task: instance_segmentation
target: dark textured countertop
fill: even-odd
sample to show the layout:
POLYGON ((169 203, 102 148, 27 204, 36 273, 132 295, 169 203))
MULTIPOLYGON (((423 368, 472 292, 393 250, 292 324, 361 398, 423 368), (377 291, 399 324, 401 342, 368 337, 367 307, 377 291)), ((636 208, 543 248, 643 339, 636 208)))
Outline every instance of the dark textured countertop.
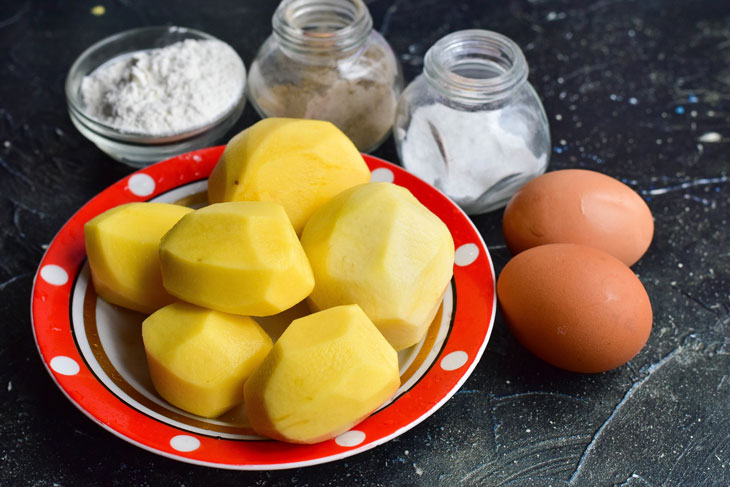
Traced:
MULTIPOLYGON (((499 315, 485 355, 461 390, 429 419, 396 439, 357 456, 320 466, 273 472, 233 472, 189 465, 154 455, 113 436, 82 415, 59 391, 40 362, 30 325, 29 306, 32 279, 43 252, 63 223, 96 193, 133 171, 104 155, 73 128, 66 111, 63 84, 69 66, 83 49, 109 34, 139 26, 171 23, 202 29, 232 44, 249 66, 259 45, 269 33, 274 1, 122 1, 26 2, 11 0, 0 6, 0 311, 0 486, 150 485, 333 485, 628 486, 633 487, 730 486, 730 231, 730 145, 730 3, 722 1, 658 0, 539 0, 510 2, 378 0, 368 1, 376 25, 401 57, 407 81, 419 73, 426 48, 447 32, 475 27, 501 31, 522 46, 531 69, 530 79, 545 104, 554 142, 549 169, 580 167, 598 170, 626 182, 646 199, 655 217, 656 231, 651 249, 634 268, 650 295, 654 312, 653 331, 646 347, 629 364, 604 374, 584 375, 562 372, 533 357, 513 339, 499 315), (91 14, 97 4, 106 7, 103 15, 91 14)), ((509 258, 500 230, 501 211, 473 218, 492 254, 498 274, 509 258)), ((232 134, 259 119, 249 104, 232 134)), ((395 162, 396 152, 391 139, 374 154, 395 162)))

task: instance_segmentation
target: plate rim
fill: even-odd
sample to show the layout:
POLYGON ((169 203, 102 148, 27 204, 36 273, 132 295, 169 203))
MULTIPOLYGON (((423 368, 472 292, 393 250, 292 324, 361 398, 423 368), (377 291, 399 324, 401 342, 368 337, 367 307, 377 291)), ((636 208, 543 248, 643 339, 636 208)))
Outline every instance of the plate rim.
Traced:
MULTIPOLYGON (((200 160, 200 154, 215 153, 223 150, 224 146, 214 146, 174 157, 135 171, 108 186, 92 197, 67 219, 51 240, 39 262, 32 283, 30 305, 31 329, 40 359, 54 383, 74 406, 95 423, 125 441, 152 453, 186 463, 221 469, 249 471, 281 470, 329 463, 361 453, 383 444, 401 435, 423 422, 445 404, 463 385, 470 376, 482 357, 493 331, 497 310, 496 281, 494 265, 491 256, 480 232, 464 211, 444 193, 397 165, 376 156, 362 154, 372 174, 376 169, 385 168, 392 175, 414 180, 429 192, 434 192, 447 201, 455 212, 465 223, 469 231, 476 239, 473 243, 479 247, 476 259, 485 259, 490 272, 489 278, 492 290, 490 307, 491 313, 483 339, 470 362, 450 389, 414 419, 405 423, 391 432, 366 443, 343 449, 339 453, 329 454, 308 459, 277 463, 234 463, 214 462, 169 452, 144 443, 106 423, 71 395, 69 391, 59 380, 44 352, 39 341, 35 313, 38 281, 49 253, 54 249, 60 235, 98 198, 127 182, 135 175, 143 174, 152 167, 158 169, 167 165, 173 165, 180 159, 200 160)), ((197 178, 190 178, 168 189, 142 196, 140 201, 148 201, 167 191, 208 178, 207 173, 197 178)), ((86 259, 84 251, 84 256, 66 284, 71 286, 71 294, 86 259)), ((436 366, 444 357, 443 352, 450 341, 447 337, 440 353, 435 357, 432 367, 436 366)), ((75 348, 83 362, 83 366, 90 370, 86 359, 78 348, 76 338, 72 336, 75 348)), ((69 317, 70 332, 73 336, 73 324, 69 317)), ((194 436, 182 429, 180 434, 194 436)), ((430 369, 424 373, 424 379, 431 373, 430 369)), ((452 282, 455 288, 457 283, 454 275, 452 282)), ((456 317, 457 308, 455 303, 453 312, 456 317)), ((413 193, 413 188, 403 185, 413 193)), ((112 394, 119 402, 125 402, 112 394)), ((70 311, 70 306, 66 306, 66 311, 70 311)))

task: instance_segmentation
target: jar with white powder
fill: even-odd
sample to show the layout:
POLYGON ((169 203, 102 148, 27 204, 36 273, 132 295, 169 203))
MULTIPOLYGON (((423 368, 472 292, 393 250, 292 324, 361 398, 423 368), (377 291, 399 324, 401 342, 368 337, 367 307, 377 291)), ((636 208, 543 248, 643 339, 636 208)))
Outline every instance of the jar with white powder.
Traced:
POLYGON ((363 0, 282 0, 272 18, 273 33, 263 44, 251 65, 247 88, 250 101, 262 117, 284 117, 326 120, 340 128, 362 152, 373 151, 391 132, 397 100, 403 88, 403 79, 400 66, 389 44, 373 27, 372 18, 363 0))
POLYGON ((429 49, 424 60, 424 70, 403 92, 397 108, 394 130, 396 145, 401 162, 406 169, 446 193, 469 214, 480 214, 502 208, 515 192, 528 181, 544 172, 549 161, 550 137, 547 117, 539 98, 527 79, 528 67, 522 51, 513 41, 498 33, 482 30, 464 30, 447 35, 429 49))

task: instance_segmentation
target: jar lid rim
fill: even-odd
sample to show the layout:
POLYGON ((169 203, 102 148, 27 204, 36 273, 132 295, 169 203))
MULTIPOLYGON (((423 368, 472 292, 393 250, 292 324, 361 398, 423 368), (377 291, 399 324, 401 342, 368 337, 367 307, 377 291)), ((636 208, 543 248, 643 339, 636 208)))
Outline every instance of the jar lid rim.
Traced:
POLYGON ((283 0, 279 5, 274 13, 272 20, 272 25, 274 33, 279 39, 291 47, 309 50, 345 50, 361 44, 369 35, 373 26, 372 18, 366 4, 361 0, 283 0), (306 25, 300 25, 303 18, 306 23, 308 16, 326 14, 332 16, 338 16, 343 19, 342 27, 325 30, 308 29, 306 25))
POLYGON ((471 29, 454 32, 443 37, 428 50, 424 59, 424 75, 429 84, 446 96, 465 102, 483 102, 496 101, 508 97, 527 80, 529 69, 523 53, 517 44, 509 38, 496 32, 479 29, 471 29), (489 76, 469 76, 460 71, 465 65, 477 70, 490 71, 489 76))

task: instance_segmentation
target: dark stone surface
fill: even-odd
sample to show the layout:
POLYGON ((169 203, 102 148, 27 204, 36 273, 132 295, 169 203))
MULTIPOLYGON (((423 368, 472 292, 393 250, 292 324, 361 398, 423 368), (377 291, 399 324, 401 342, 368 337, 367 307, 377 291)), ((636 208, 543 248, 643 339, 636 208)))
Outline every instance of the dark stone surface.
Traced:
MULTIPOLYGON (((74 486, 79 485, 358 485, 665 486, 725 486, 730 484, 730 235, 727 224, 730 213, 730 3, 724 1, 656 0, 556 0, 510 1, 374 0, 369 2, 376 28, 386 35, 403 62, 407 81, 419 73, 425 49, 447 32, 474 27, 501 31, 522 46, 531 67, 530 79, 543 100, 550 119, 554 149, 549 169, 580 167, 598 170, 625 181, 647 199, 656 219, 656 237, 647 255, 634 267, 649 292, 655 314, 653 332, 644 350, 627 365, 601 375, 580 375, 559 371, 531 356, 512 338, 499 316, 485 355, 461 390, 428 420, 391 442, 346 460, 315 467, 275 472, 230 472, 188 465, 154 455, 113 436, 84 417, 53 384, 36 352, 29 316, 30 287, 39 260, 58 229, 88 199, 132 170, 109 159, 76 131, 67 116, 63 91, 64 76, 76 56, 91 43, 115 32, 138 26, 171 23, 203 29, 233 44, 248 65, 269 31, 275 1, 121 1, 29 2, 10 0, 0 5, 0 316, 0 485, 74 486), (97 3, 107 9, 101 17, 89 13, 97 3)), ((509 258, 500 231, 501 211, 473 218, 490 249, 498 273, 509 258)), ((232 133, 258 120, 250 105, 232 133)), ((396 161, 393 143, 389 140, 375 155, 396 161)))

